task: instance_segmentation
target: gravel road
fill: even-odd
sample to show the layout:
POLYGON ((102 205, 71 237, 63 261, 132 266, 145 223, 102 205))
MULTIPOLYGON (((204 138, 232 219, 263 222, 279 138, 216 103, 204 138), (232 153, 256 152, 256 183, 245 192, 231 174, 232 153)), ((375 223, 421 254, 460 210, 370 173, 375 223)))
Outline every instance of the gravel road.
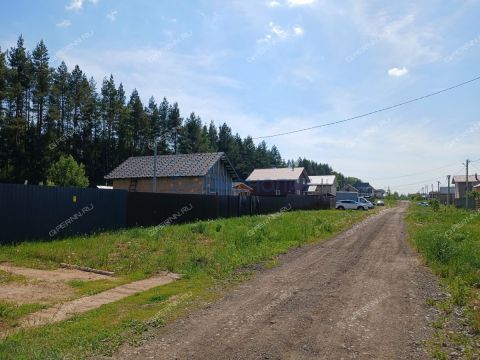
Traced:
POLYGON ((260 271, 253 279, 238 286, 218 301, 156 332, 154 337, 139 347, 123 346, 113 357, 119 359, 361 359, 428 359, 422 340, 433 334, 429 323, 434 316, 425 301, 439 293, 438 280, 422 265, 418 255, 406 244, 404 220, 406 203, 395 208, 386 209, 358 226, 323 243, 295 249, 282 257, 278 267, 260 271))

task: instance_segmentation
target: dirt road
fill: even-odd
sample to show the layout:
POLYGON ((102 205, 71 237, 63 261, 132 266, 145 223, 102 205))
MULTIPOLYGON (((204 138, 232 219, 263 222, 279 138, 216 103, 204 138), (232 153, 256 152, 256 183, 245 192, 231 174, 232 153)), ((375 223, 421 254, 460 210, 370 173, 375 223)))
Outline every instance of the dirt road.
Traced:
POLYGON ((261 271, 254 279, 239 286, 217 302, 158 331, 153 338, 138 348, 123 346, 114 358, 157 359, 418 359, 429 358, 421 341, 431 335, 429 321, 433 316, 425 301, 439 292, 436 279, 420 262, 418 257, 405 242, 404 217, 406 209, 403 203, 400 207, 386 210, 363 224, 324 243, 295 250, 281 258, 281 265, 273 269, 261 271))

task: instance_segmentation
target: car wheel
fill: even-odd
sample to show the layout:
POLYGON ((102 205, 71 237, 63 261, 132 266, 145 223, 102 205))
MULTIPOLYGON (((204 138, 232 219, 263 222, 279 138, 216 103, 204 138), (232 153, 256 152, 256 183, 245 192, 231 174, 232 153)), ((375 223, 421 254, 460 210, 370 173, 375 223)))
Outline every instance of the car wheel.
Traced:
POLYGON ((342 210, 346 210, 345 209, 343 206, 340 206, 336 209, 342 210))

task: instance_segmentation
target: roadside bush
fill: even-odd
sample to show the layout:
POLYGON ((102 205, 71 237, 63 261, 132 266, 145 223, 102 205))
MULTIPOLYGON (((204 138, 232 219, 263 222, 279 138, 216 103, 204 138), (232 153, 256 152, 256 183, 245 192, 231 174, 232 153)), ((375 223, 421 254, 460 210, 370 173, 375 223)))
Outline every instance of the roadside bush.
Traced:
POLYGON ((454 255, 455 250, 450 240, 443 234, 438 234, 434 236, 432 241, 429 247, 429 252, 432 258, 436 261, 442 264, 448 264, 448 263, 454 255))
POLYGON ((204 222, 200 222, 192 226, 191 229, 192 234, 193 233, 204 234, 206 231, 207 227, 205 223, 204 222))
POLYGON ((453 303, 458 306, 463 306, 465 305, 467 301, 468 289, 464 281, 457 277, 453 281, 450 287, 452 298, 453 303))
POLYGON ((430 201, 430 203, 431 207, 434 212, 438 212, 440 208, 440 204, 438 200, 439 199, 434 199, 430 201))

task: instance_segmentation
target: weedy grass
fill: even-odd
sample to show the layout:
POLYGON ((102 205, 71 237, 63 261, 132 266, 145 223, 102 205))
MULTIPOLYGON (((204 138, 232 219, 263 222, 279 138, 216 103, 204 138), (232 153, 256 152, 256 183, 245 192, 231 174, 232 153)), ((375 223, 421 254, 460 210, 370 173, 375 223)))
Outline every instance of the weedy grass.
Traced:
POLYGON ((34 303, 17 305, 9 302, 4 301, 0 301, 0 324, 4 323, 9 325, 9 327, 13 327, 17 325, 17 320, 24 316, 28 314, 45 308, 45 305, 34 303))
MULTIPOLYGON (((32 242, 0 247, 0 261, 8 261, 17 265, 41 268, 56 268, 63 262, 113 271, 120 277, 120 282, 143 279, 163 270, 184 274, 183 278, 173 283, 150 290, 77 316, 70 320, 33 329, 25 329, 7 337, 0 344, 0 359, 16 359, 20 358, 39 359, 83 358, 90 355, 109 355, 123 342, 136 343, 144 337, 149 328, 162 326, 203 303, 217 299, 228 286, 250 278, 251 271, 246 270, 257 264, 264 264, 268 267, 274 266, 276 257, 294 247, 323 240, 349 227, 373 212, 323 210, 286 212, 275 218, 267 220, 268 216, 255 216, 207 221, 161 228, 137 228, 120 231, 102 233, 87 237, 76 237, 50 242, 32 242), (262 222, 262 227, 254 227, 262 222)), ((87 283, 76 281, 69 284, 85 294, 91 294, 109 288, 110 283, 101 281, 87 283)))
POLYGON ((480 211, 475 212, 443 207, 440 211, 436 212, 429 208, 419 207, 412 205, 407 219, 410 237, 413 244, 424 257, 428 265, 438 274, 447 281, 459 302, 463 302, 469 288, 480 288, 480 211))
POLYGON ((68 281, 68 285, 69 285, 76 290, 78 295, 83 296, 88 296, 96 294, 113 288, 124 284, 128 282, 127 280, 123 279, 116 279, 112 280, 98 280, 90 281, 78 280, 74 280, 68 281))
POLYGON ((411 204, 407 218, 409 238, 411 242, 424 258, 426 263, 436 274, 440 276, 450 295, 447 299, 436 302, 435 306, 442 312, 443 316, 436 325, 438 329, 431 353, 438 358, 442 358, 442 345, 447 338, 451 343, 466 347, 466 354, 475 348, 474 341, 478 341, 480 331, 480 211, 469 211, 443 206, 437 211, 427 207, 421 207, 411 204), (473 332, 470 338, 455 331, 446 331, 448 324, 453 318, 455 307, 464 307, 467 320, 473 332), (470 342, 466 345, 468 338, 470 342))

